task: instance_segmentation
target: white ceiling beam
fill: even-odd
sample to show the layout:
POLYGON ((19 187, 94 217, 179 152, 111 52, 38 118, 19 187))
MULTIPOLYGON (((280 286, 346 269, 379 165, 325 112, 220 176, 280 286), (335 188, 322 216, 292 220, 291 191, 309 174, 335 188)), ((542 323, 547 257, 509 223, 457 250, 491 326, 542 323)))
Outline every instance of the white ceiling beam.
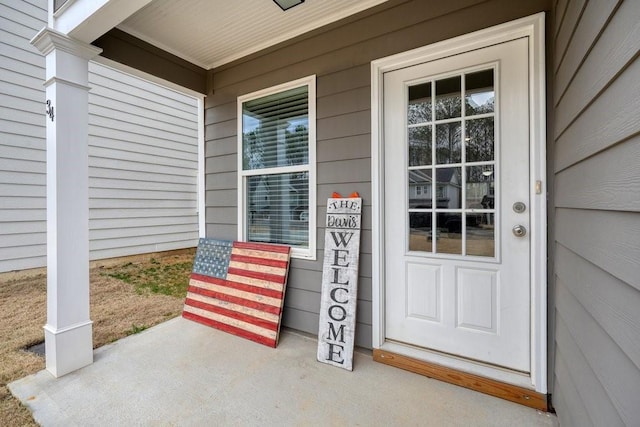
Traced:
POLYGON ((153 0, 69 0, 58 12, 48 11, 51 15, 49 22, 53 24, 54 29, 75 39, 89 44, 116 26, 153 0))

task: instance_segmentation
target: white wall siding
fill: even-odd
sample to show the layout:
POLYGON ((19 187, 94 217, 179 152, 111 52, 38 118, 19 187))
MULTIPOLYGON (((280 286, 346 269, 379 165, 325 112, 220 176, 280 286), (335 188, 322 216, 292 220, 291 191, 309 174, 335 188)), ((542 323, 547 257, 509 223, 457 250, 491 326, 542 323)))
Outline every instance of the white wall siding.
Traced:
POLYGON ((197 188, 198 153, 197 144, 197 100, 193 98, 122 73, 98 64, 91 63, 89 81, 91 88, 89 95, 89 109, 90 247, 92 259, 168 250, 196 246, 198 235, 197 188))
POLYGON ((46 184, 44 106, 44 58, 29 43, 30 38, 42 27, 47 18, 46 1, 39 1, 36 5, 23 1, 0 0, 0 272, 44 266, 46 262, 46 203, 45 198, 46 184))
MULTIPOLYGON (((191 247, 197 243, 198 231, 197 196, 198 142, 198 100, 191 97, 92 62, 89 79, 91 88, 89 96, 90 258, 95 259, 191 247)), ((0 0, 0 272, 44 266, 46 262, 46 188, 44 90, 44 58, 28 42, 44 25, 47 17, 46 0, 0 0)))

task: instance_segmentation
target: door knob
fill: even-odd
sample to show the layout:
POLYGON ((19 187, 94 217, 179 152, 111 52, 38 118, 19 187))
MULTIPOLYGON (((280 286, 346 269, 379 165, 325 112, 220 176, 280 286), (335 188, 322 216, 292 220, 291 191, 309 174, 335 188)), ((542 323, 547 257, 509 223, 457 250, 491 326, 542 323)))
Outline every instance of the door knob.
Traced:
POLYGON ((526 228, 522 225, 515 225, 512 230, 514 235, 517 237, 523 237, 525 236, 527 232, 526 228))

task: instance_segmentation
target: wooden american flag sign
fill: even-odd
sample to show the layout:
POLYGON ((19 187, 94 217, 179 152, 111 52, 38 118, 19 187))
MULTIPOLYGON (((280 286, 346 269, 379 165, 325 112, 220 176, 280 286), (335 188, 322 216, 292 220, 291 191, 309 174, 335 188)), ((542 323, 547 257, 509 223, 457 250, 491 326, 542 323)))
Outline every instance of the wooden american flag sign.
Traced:
POLYGON ((260 243, 252 243, 201 238, 197 249, 183 312, 183 317, 203 324, 268 346, 276 347, 278 339, 290 258, 290 247, 286 246, 260 243))

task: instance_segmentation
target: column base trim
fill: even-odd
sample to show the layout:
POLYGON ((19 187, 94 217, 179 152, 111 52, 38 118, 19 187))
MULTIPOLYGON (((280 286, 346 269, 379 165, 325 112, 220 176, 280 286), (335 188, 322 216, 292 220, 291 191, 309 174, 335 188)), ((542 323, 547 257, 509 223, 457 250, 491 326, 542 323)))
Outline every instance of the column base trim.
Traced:
POLYGON ((84 367, 93 363, 93 346, 92 321, 88 321, 63 328, 56 328, 48 324, 44 326, 45 336, 45 346, 46 370, 57 378, 84 367))
POLYGON ((374 348, 373 353, 373 360, 388 365, 452 384, 513 402, 542 411, 548 412, 547 395, 536 392, 532 390, 461 371, 436 364, 374 348))

